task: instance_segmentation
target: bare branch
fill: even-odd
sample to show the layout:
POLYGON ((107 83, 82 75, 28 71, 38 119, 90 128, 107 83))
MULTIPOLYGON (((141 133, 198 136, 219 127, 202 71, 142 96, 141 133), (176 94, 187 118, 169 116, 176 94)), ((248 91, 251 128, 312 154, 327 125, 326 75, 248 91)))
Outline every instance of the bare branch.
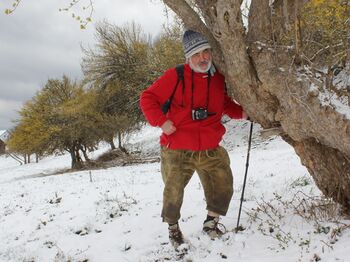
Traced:
POLYGON ((15 0, 12 5, 12 8, 9 8, 5 9, 5 14, 9 15, 10 14, 11 14, 16 10, 19 5, 21 1, 22 0, 15 0))
MULTIPOLYGON (((82 6, 82 9, 83 11, 90 10, 89 16, 85 18, 81 18, 81 16, 75 15, 75 13, 70 10, 74 9, 72 8, 78 5, 81 0, 70 0, 70 2, 68 6, 63 8, 60 8, 59 11, 63 11, 67 12, 71 11, 72 18, 76 19, 80 24, 80 28, 83 29, 85 29, 88 23, 92 22, 92 16, 94 12, 94 6, 92 0, 90 0, 88 1, 88 5, 84 6, 82 6)), ((85 0, 83 0, 84 3, 85 0)))
MULTIPOLYGON (((94 8, 93 1, 91 0, 69 0, 68 3, 69 3, 66 7, 60 8, 59 7, 59 11, 71 12, 72 18, 79 22, 80 23, 80 27, 81 29, 85 29, 87 25, 91 22, 92 22, 92 17, 94 12, 94 8), (81 8, 84 12, 89 11, 89 15, 87 17, 83 18, 79 15, 77 15, 72 11, 74 7, 78 6, 79 2, 85 3, 83 2, 87 2, 87 6, 81 6, 81 8)), ((22 0, 13 0, 12 7, 10 8, 6 8, 4 12, 8 15, 13 13, 17 8, 20 4, 22 0)))

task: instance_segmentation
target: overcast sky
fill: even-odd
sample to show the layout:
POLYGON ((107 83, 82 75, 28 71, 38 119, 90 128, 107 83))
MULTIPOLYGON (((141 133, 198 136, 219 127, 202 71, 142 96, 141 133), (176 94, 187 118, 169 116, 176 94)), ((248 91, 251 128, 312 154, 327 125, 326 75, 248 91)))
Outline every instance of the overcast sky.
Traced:
MULTIPOLYGON (((17 111, 21 109, 24 102, 30 100, 44 85, 48 78, 61 78, 64 73, 73 79, 82 79, 80 63, 82 55, 80 45, 92 47, 95 43, 94 34, 94 25, 90 24, 86 30, 80 30, 78 23, 72 19, 68 13, 59 12, 58 9, 63 7, 70 0, 23 0, 13 15, 4 15, 4 9, 11 6, 12 0, 1 0, 0 6, 0 130, 9 129, 14 126, 13 120, 18 118, 17 111)), ((145 32, 156 36, 161 30, 162 24, 166 23, 167 19, 164 12, 164 6, 160 0, 95 0, 94 5, 95 13, 93 19, 99 21, 106 19, 110 22, 121 26, 128 22, 134 21, 142 26, 145 32)))

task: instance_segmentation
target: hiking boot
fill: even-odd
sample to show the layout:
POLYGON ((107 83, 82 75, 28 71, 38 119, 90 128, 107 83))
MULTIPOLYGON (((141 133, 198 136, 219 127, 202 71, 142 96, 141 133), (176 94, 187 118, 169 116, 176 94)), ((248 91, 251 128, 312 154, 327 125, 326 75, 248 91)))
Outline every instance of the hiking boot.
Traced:
POLYGON ((169 238, 170 242, 175 249, 177 249, 180 245, 184 243, 184 239, 178 223, 172 225, 169 225, 168 229, 169 231, 169 238))
POLYGON ((203 231, 212 239, 220 238, 225 232, 226 234, 226 229, 224 225, 220 223, 219 222, 219 217, 215 217, 215 218, 204 221, 203 226, 203 231), (218 228, 218 224, 219 225, 222 227, 223 231, 218 228))

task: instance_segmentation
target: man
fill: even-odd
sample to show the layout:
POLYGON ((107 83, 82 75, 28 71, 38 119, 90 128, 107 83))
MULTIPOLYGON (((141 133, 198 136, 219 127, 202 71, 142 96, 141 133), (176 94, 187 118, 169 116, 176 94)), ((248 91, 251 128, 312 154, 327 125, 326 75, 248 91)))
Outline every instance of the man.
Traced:
POLYGON ((212 62, 211 48, 204 36, 197 32, 188 29, 183 35, 183 43, 186 62, 183 73, 183 80, 176 85, 178 78, 178 74, 175 68, 168 70, 146 90, 142 93, 140 103, 143 113, 150 124, 161 128, 163 132, 160 138, 161 150, 161 172, 164 183, 162 219, 169 224, 169 238, 172 245, 176 248, 184 242, 183 236, 178 223, 183 199, 184 189, 196 170, 204 189, 208 213, 203 225, 203 231, 209 235, 212 239, 220 237, 223 233, 218 227, 219 215, 226 215, 233 192, 233 180, 228 153, 219 144, 226 130, 221 122, 222 115, 226 114, 233 119, 246 119, 247 117, 241 106, 232 101, 226 93, 224 76, 217 71, 212 62), (171 97, 169 112, 164 113, 161 107, 171 97))

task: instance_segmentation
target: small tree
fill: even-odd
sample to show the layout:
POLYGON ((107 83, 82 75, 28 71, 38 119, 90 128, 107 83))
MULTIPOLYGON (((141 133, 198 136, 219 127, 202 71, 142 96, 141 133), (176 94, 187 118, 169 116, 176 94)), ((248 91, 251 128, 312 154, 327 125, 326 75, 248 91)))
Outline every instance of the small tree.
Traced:
POLYGON ((104 123, 103 115, 98 111, 96 95, 94 92, 87 92, 77 83, 72 81, 64 75, 62 80, 58 79, 49 79, 45 86, 20 112, 21 118, 18 123, 11 136, 9 143, 11 150, 22 153, 28 154, 36 152, 40 155, 66 151, 70 153, 72 162, 72 168, 81 168, 83 164, 82 153, 86 161, 89 161, 86 151, 95 147, 103 135, 102 127, 104 123))
POLYGON ((48 151, 47 148, 49 140, 52 134, 57 131, 55 128, 46 124, 43 117, 43 113, 47 111, 44 105, 42 105, 36 96, 33 100, 26 103, 19 113, 20 115, 20 119, 14 129, 11 133, 8 143, 9 150, 16 153, 24 155, 28 155, 35 154, 38 156, 42 156, 48 151))
POLYGON ((121 138, 124 133, 131 131, 138 127, 142 117, 138 105, 139 93, 147 85, 149 73, 148 61, 150 46, 148 39, 142 32, 141 27, 133 23, 120 28, 103 21, 96 28, 97 44, 95 50, 89 49, 83 49, 84 55, 82 65, 86 83, 90 85, 98 91, 101 110, 110 122, 106 138, 114 148, 113 137, 116 133, 119 138, 119 147, 123 149, 121 142, 121 138), (114 128, 114 132, 109 128, 114 128))

